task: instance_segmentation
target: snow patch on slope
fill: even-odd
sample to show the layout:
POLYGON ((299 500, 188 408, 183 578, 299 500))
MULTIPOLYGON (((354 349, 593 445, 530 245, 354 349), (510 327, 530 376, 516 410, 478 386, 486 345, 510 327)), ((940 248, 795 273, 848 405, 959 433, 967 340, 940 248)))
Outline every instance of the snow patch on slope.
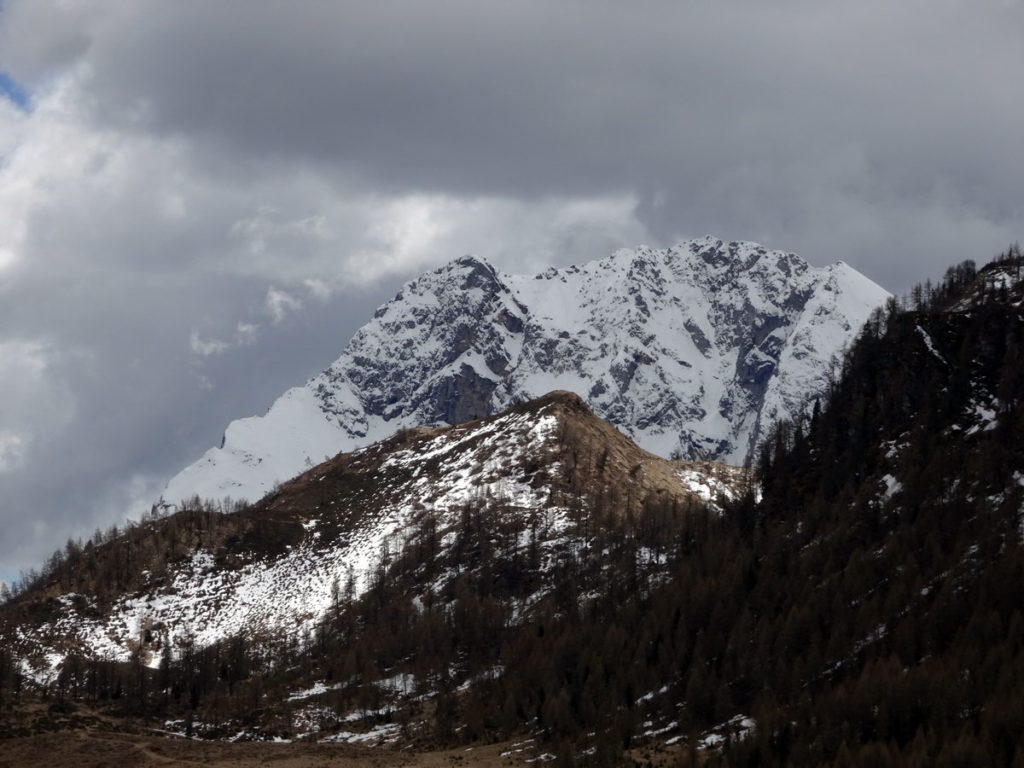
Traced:
MULTIPOLYGON (((138 595, 120 598, 106 617, 97 620, 76 610, 72 594, 60 598, 61 618, 34 631, 42 646, 51 635, 76 638, 87 653, 102 658, 128 660, 136 643, 148 629, 176 650, 189 643, 202 647, 240 632, 283 631, 298 638, 313 630, 331 607, 338 588, 350 578, 355 598, 370 586, 371 570, 385 548, 410 531, 419 510, 426 508, 437 514, 441 539, 457 522, 466 502, 479 499, 501 500, 510 513, 546 510, 543 533, 553 539, 568 526, 567 509, 551 507, 547 482, 534 486, 513 478, 525 473, 508 471, 530 457, 544 457, 552 448, 559 420, 552 412, 508 414, 464 429, 439 435, 419 445, 419 449, 393 452, 380 467, 380 477, 388 477, 388 468, 405 467, 414 469, 413 481, 385 490, 389 503, 371 520, 331 542, 321 542, 316 521, 306 521, 304 540, 281 557, 259 560, 235 569, 218 566, 212 553, 201 550, 173 569, 166 583, 138 595), (429 475, 414 471, 429 460, 439 462, 429 475)), ((556 461, 547 461, 542 471, 553 474, 560 469, 556 461)), ((153 654, 145 662, 158 667, 159 655, 153 654)), ((63 657, 55 656, 52 662, 51 674, 63 657)))

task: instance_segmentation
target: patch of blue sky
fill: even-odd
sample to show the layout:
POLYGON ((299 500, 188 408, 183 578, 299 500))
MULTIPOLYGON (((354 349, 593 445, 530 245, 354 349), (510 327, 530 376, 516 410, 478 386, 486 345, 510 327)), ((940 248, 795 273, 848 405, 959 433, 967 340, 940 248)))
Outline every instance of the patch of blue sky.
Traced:
POLYGON ((30 93, 5 72, 0 69, 0 96, 4 97, 15 104, 22 109, 28 111, 31 105, 30 93))

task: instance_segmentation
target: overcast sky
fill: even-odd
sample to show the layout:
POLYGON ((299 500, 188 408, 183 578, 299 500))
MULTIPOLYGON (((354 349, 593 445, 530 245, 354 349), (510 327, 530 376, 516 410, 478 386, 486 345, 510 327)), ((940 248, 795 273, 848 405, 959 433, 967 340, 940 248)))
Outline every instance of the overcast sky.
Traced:
POLYGON ((794 251, 816 265, 843 259, 895 293, 965 257, 983 261, 1024 234, 1024 97, 1024 7, 1020 2, 880 0, 633 2, 594 0, 376 0, 372 2, 140 0, 0 0, 0 579, 35 564, 67 539, 120 520, 155 499, 166 479, 218 441, 228 420, 264 410, 276 395, 331 363, 355 329, 408 278, 467 252, 483 255, 510 272, 599 258, 621 245, 660 245, 708 233, 794 251))

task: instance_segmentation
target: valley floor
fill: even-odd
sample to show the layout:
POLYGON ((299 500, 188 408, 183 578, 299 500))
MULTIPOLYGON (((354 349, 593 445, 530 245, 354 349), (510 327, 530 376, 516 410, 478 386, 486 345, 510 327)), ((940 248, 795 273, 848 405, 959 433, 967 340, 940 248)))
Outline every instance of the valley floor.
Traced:
MULTIPOLYGON (((113 765, 140 768, 207 766, 213 768, 239 768, 264 765, 279 768, 509 768, 556 764, 555 755, 545 752, 542 744, 528 737, 489 744, 480 742, 469 747, 415 751, 409 746, 373 746, 305 741, 282 743, 252 741, 236 742, 190 739, 158 731, 141 721, 128 721, 81 707, 70 713, 58 713, 41 704, 29 704, 0 715, 0 768, 108 768, 113 765)), ((683 748, 677 745, 650 743, 627 752, 622 764, 663 768, 678 764, 683 748)))
POLYGON ((244 766, 270 765, 282 768, 295 768, 313 766, 332 767, 427 765, 393 752, 383 752, 346 745, 241 743, 210 742, 126 733, 97 731, 67 731, 7 739, 0 743, 0 768, 16 768, 45 765, 55 768, 99 768, 109 766, 135 766, 142 768, 161 766, 192 766, 196 765, 232 768, 244 766))
MULTIPOLYGON (((131 766, 135 768, 156 768, 162 766, 207 766, 211 768, 239 768, 264 765, 276 768, 377 768, 396 766, 413 768, 503 768, 546 764, 545 757, 530 757, 518 752, 510 742, 449 750, 417 753, 340 744, 243 742, 234 743, 194 740, 136 733, 76 729, 0 740, 0 768, 26 768, 45 765, 51 768, 108 768, 112 766, 131 766)), ((637 750, 632 760, 655 766, 671 766, 676 756, 671 748, 657 747, 637 750)))

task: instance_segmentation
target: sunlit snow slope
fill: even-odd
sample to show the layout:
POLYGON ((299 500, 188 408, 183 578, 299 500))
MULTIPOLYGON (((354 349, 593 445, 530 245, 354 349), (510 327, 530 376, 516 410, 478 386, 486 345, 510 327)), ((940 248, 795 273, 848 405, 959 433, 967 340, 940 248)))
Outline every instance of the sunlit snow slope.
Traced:
POLYGON ((888 297, 884 290, 842 262, 816 269, 794 254, 706 237, 662 251, 641 246, 580 266, 551 270, 534 277, 502 274, 481 259, 466 256, 410 282, 353 337, 341 357, 324 372, 281 396, 264 415, 231 422, 220 448, 214 448, 171 480, 162 496, 170 503, 189 497, 258 499, 278 483, 338 452, 352 450, 411 425, 453 423, 493 413, 557 388, 575 391, 594 409, 647 449, 661 455, 742 463, 761 433, 776 418, 789 416, 824 388, 829 360, 854 337, 871 311, 888 297))

